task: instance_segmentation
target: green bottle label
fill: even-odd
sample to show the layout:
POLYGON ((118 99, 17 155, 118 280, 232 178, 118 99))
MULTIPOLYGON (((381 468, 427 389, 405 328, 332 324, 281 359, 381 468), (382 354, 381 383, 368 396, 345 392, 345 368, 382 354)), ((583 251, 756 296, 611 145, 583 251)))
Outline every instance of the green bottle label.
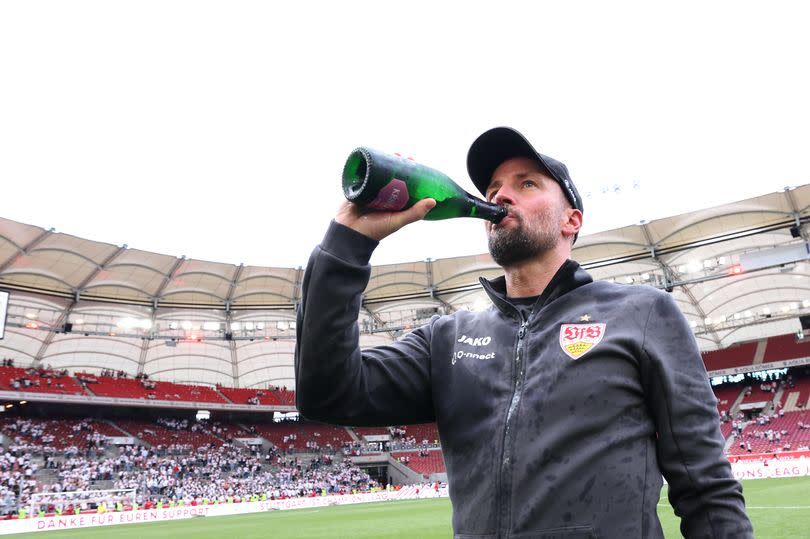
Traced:
POLYGON ((388 184, 379 191, 375 199, 365 206, 384 211, 400 211, 406 206, 409 200, 409 195, 407 186, 405 182, 396 178, 391 180, 388 184))

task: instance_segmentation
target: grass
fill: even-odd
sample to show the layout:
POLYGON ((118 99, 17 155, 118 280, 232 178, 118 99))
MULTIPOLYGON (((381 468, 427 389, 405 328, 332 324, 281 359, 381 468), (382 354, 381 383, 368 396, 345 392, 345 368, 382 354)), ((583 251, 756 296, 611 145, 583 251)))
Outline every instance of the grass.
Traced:
MULTIPOLYGON (((315 509, 304 509, 222 517, 196 518, 180 521, 122 525, 101 528, 47 532, 46 539, 80 538, 95 539, 105 538, 124 539, 204 539, 208 538, 247 539, 272 537, 276 539, 290 538, 299 539, 374 538, 394 539, 405 538, 429 539, 453 537, 450 523, 451 509, 448 499, 431 499, 328 507, 315 509)), ((758 539, 783 539, 807 536, 810 525, 810 477, 743 481, 747 506, 758 539)), ((680 537, 679 523, 666 499, 664 491, 658 510, 667 539, 680 537)), ((14 537, 43 537, 42 532, 26 534, 19 534, 14 537)))
MULTIPOLYGON (((748 515, 752 522, 757 539, 793 539, 807 536, 810 529, 810 477, 798 477, 742 481, 748 515)), ((667 539, 682 537, 679 528, 680 519, 675 516, 671 507, 666 498, 666 487, 662 493, 658 513, 667 539)))

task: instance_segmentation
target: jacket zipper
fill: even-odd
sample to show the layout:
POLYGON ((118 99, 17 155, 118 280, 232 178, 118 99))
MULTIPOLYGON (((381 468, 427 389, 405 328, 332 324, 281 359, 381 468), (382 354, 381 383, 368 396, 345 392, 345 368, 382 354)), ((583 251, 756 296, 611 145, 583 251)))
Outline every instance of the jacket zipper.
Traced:
POLYGON ((498 515, 497 537, 507 537, 511 519, 511 492, 512 476, 511 471, 514 435, 514 426, 518 406, 521 398, 525 371, 523 354, 524 338, 526 334, 528 323, 531 314, 526 318, 521 317, 521 324, 519 329, 514 360, 512 395, 510 401, 505 422, 502 457, 500 464, 500 486, 498 499, 500 504, 498 515))

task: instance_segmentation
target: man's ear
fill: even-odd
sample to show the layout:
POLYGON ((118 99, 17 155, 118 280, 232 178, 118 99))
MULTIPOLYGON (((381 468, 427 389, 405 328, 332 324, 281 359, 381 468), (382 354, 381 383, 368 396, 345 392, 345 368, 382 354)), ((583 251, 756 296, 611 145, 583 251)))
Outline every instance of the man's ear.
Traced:
POLYGON ((581 230, 583 215, 580 210, 573 208, 567 208, 565 213, 566 221, 563 223, 562 232, 564 236, 573 239, 576 234, 581 230))

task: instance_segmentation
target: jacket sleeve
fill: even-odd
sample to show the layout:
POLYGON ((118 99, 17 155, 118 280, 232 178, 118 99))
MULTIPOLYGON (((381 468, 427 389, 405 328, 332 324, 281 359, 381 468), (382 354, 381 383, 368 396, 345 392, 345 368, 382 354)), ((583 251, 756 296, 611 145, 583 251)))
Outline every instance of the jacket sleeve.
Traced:
POLYGON ((669 485, 668 496, 676 515, 681 518, 681 532, 687 539, 706 538, 753 538, 752 526, 746 513, 741 484, 733 476, 730 465, 723 454, 724 440, 720 432, 716 401, 697 344, 685 318, 669 295, 661 294, 653 304, 645 327, 643 341, 642 377, 649 407, 658 428, 657 453, 660 468, 669 485))
POLYGON ((346 425, 382 426, 434 421, 430 376, 430 325, 420 327, 399 341, 387 345, 360 351, 358 320, 362 294, 369 280, 370 272, 369 260, 377 242, 345 226, 332 222, 321 244, 312 253, 304 275, 302 296, 297 315, 295 361, 296 403, 300 413, 310 419, 346 425))

